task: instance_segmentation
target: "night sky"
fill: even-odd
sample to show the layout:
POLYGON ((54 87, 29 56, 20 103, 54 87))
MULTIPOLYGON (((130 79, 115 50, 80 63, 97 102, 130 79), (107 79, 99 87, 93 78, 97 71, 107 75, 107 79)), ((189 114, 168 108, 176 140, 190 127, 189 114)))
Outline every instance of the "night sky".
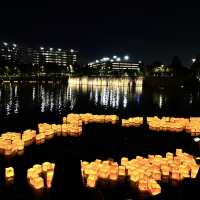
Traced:
POLYGON ((15 42, 19 44, 25 44, 29 46, 42 46, 68 48, 73 48, 79 50, 82 61, 87 62, 105 56, 119 55, 129 54, 134 61, 143 60, 145 64, 150 63, 155 60, 159 60, 167 64, 171 63, 171 59, 175 55, 179 56, 185 65, 191 64, 191 58, 200 52, 200 26, 199 3, 198 4, 190 0, 185 3, 182 1, 161 1, 154 0, 150 1, 121 1, 118 3, 115 1, 93 1, 93 3, 84 1, 61 1, 57 0, 53 1, 40 1, 27 0, 26 3, 21 0, 16 1, 12 0, 0 5, 0 41, 15 42))

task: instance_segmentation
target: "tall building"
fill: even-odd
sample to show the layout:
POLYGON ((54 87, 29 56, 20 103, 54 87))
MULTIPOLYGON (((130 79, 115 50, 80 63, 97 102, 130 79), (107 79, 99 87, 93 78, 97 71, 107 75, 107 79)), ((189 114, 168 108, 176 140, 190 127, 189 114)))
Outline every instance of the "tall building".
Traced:
POLYGON ((28 51, 28 55, 31 56, 32 64, 35 65, 40 65, 40 66, 48 64, 56 64, 60 66, 68 66, 72 65, 77 62, 77 51, 73 50, 74 49, 67 50, 63 50, 59 48, 57 49, 51 48, 47 48, 41 47, 38 49, 33 49, 29 48, 28 51))
POLYGON ((19 63, 22 55, 22 51, 21 48, 19 48, 17 44, 13 43, 15 44, 10 44, 6 42, 1 42, 0 45, 0 62, 6 64, 14 64, 19 63))
POLYGON ((100 70, 109 70, 113 72, 134 72, 138 73, 140 70, 140 65, 141 61, 140 61, 137 63, 135 63, 131 62, 129 56, 124 56, 124 58, 122 59, 119 57, 115 56, 111 57, 113 58, 105 57, 99 60, 97 60, 88 64, 91 69, 100 70))

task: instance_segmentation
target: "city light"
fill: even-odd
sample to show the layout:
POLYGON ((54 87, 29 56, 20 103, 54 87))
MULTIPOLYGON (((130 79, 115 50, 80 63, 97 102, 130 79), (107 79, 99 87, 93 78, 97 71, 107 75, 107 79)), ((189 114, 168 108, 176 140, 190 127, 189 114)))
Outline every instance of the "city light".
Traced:
POLYGON ((50 48, 50 51, 54 50, 52 49, 54 48, 50 48))
POLYGON ((111 59, 109 57, 105 57, 104 56, 103 61, 109 61, 111 59))
POLYGON ((59 51, 61 51, 60 47, 58 50, 59 51))
POLYGON ((127 54, 125 57, 124 55, 124 60, 129 60, 129 56, 127 54))
POLYGON ((72 49, 69 51, 72 53, 75 51, 72 49))
POLYGON ((192 58, 192 62, 195 63, 196 61, 196 59, 194 58, 192 58))
POLYGON ((17 47, 17 45, 15 44, 13 44, 13 47, 17 47))
POLYGON ((95 60, 92 62, 88 63, 88 64, 90 67, 99 68, 105 69, 107 65, 111 66, 112 64, 112 70, 127 69, 135 70, 139 71, 139 64, 137 63, 133 63, 128 60, 130 60, 130 56, 128 55, 124 55, 123 57, 119 57, 115 55, 111 56, 113 57, 106 57, 106 56, 100 59, 95 60))
POLYGON ((44 47, 40 47, 40 50, 44 50, 44 47))
POLYGON ((200 138, 199 137, 195 137, 194 140, 195 142, 199 142, 200 140, 200 138))
POLYGON ((6 46, 9 44, 6 42, 2 43, 6 46))

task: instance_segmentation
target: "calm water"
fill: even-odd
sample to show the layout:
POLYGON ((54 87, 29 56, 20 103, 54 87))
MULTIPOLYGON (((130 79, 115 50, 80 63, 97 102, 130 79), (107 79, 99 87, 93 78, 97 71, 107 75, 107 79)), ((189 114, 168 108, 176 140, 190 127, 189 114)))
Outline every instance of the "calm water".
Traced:
MULTIPOLYGON (((58 83, 28 83, 24 84, 14 83, 5 83, 0 86, 0 131, 17 131, 29 128, 36 129, 38 122, 61 123, 61 118, 71 112, 80 113, 84 113, 88 112, 100 114, 110 114, 114 113, 122 117, 137 116, 151 116, 155 115, 166 116, 200 116, 200 89, 186 90, 183 88, 174 88, 163 90, 148 87, 144 87, 142 79, 138 79, 134 80, 130 79, 80 78, 72 78, 67 82, 62 84, 58 83)), ((90 125, 84 128, 84 135, 80 138, 58 138, 40 146, 35 146, 28 147, 23 156, 7 161, 0 157, 1 166, 14 166, 18 175, 18 179, 14 186, 3 188, 3 194, 10 195, 10 199, 35 199, 35 197, 30 195, 28 187, 24 183, 24 178, 26 175, 26 170, 36 163, 41 163, 45 161, 55 162, 61 151, 66 150, 69 155, 77 157, 83 160, 91 161, 97 158, 104 159, 113 158, 118 162, 123 155, 132 158, 138 155, 147 155, 148 153, 164 155, 168 151, 174 152, 176 148, 182 148, 187 152, 195 155, 199 155, 199 146, 192 139, 189 135, 185 134, 172 135, 171 133, 161 134, 153 133, 147 134, 148 130, 144 128, 128 129, 126 130, 120 127, 96 126, 90 125)), ((169 184, 162 184, 163 189, 161 195, 156 198, 166 200, 173 199, 188 199, 184 195, 198 193, 199 181, 190 182, 190 187, 187 181, 179 187, 174 187, 169 184)), ((106 200, 117 199, 124 200, 129 198, 136 199, 140 199, 136 191, 119 186, 121 188, 115 188, 111 191, 106 189, 97 190, 93 193, 101 193, 106 200)), ((0 180, 3 175, 0 167, 0 180)), ((68 179, 73 178, 69 175, 68 179)), ((92 199, 96 199, 95 195, 92 199)))
POLYGON ((179 115, 183 116, 192 115, 200 115, 200 90, 198 89, 191 91, 184 90, 184 88, 174 88, 161 91, 151 88, 144 88, 142 84, 142 80, 120 79, 75 78, 71 78, 69 81, 63 84, 49 83, 40 84, 32 83, 21 84, 17 83, 5 83, 0 86, 0 119, 9 120, 15 119, 15 121, 25 118, 27 123, 31 125, 39 120, 44 121, 56 121, 56 117, 65 115, 70 112, 85 113, 83 112, 102 113, 115 113, 120 116, 163 115, 179 115))

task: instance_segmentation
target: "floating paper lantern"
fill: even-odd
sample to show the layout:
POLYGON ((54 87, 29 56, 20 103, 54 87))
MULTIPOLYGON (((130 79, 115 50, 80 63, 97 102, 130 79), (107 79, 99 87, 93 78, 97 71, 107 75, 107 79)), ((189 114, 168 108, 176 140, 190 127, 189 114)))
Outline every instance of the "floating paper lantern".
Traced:
POLYGON ((54 173, 53 171, 47 171, 46 177, 47 181, 46 179, 47 183, 47 188, 51 188, 52 184, 53 177, 54 173))
POLYGON ((52 123, 52 128, 54 131, 55 135, 60 136, 62 133, 62 126, 58 124, 59 125, 53 124, 52 123))
POLYGON ((8 167, 6 168, 5 169, 5 174, 6 182, 10 182, 14 180, 14 174, 15 176, 14 172, 14 168, 12 167, 8 167))
POLYGON ((42 190, 44 187, 44 181, 42 177, 37 177, 33 179, 32 178, 30 182, 34 189, 38 190, 42 190))
POLYGON ((119 176, 125 176, 126 174, 125 166, 119 166, 119 176))
POLYGON ((40 133, 36 135, 36 144, 41 144, 45 142, 45 134, 44 133, 40 133))
POLYGON ((128 158, 124 157, 122 157, 121 160, 121 164, 122 166, 126 166, 128 163, 128 158))
POLYGON ((93 188, 97 185, 96 184, 97 176, 95 175, 89 175, 87 179, 87 186, 93 188))
POLYGON ((197 174, 199 170, 199 166, 196 164, 195 164, 191 166, 191 178, 196 178, 197 174))
POLYGON ((24 142, 24 146, 27 146, 31 144, 35 141, 36 135, 36 131, 34 130, 27 129, 29 130, 25 130, 22 135, 22 141, 24 142))

